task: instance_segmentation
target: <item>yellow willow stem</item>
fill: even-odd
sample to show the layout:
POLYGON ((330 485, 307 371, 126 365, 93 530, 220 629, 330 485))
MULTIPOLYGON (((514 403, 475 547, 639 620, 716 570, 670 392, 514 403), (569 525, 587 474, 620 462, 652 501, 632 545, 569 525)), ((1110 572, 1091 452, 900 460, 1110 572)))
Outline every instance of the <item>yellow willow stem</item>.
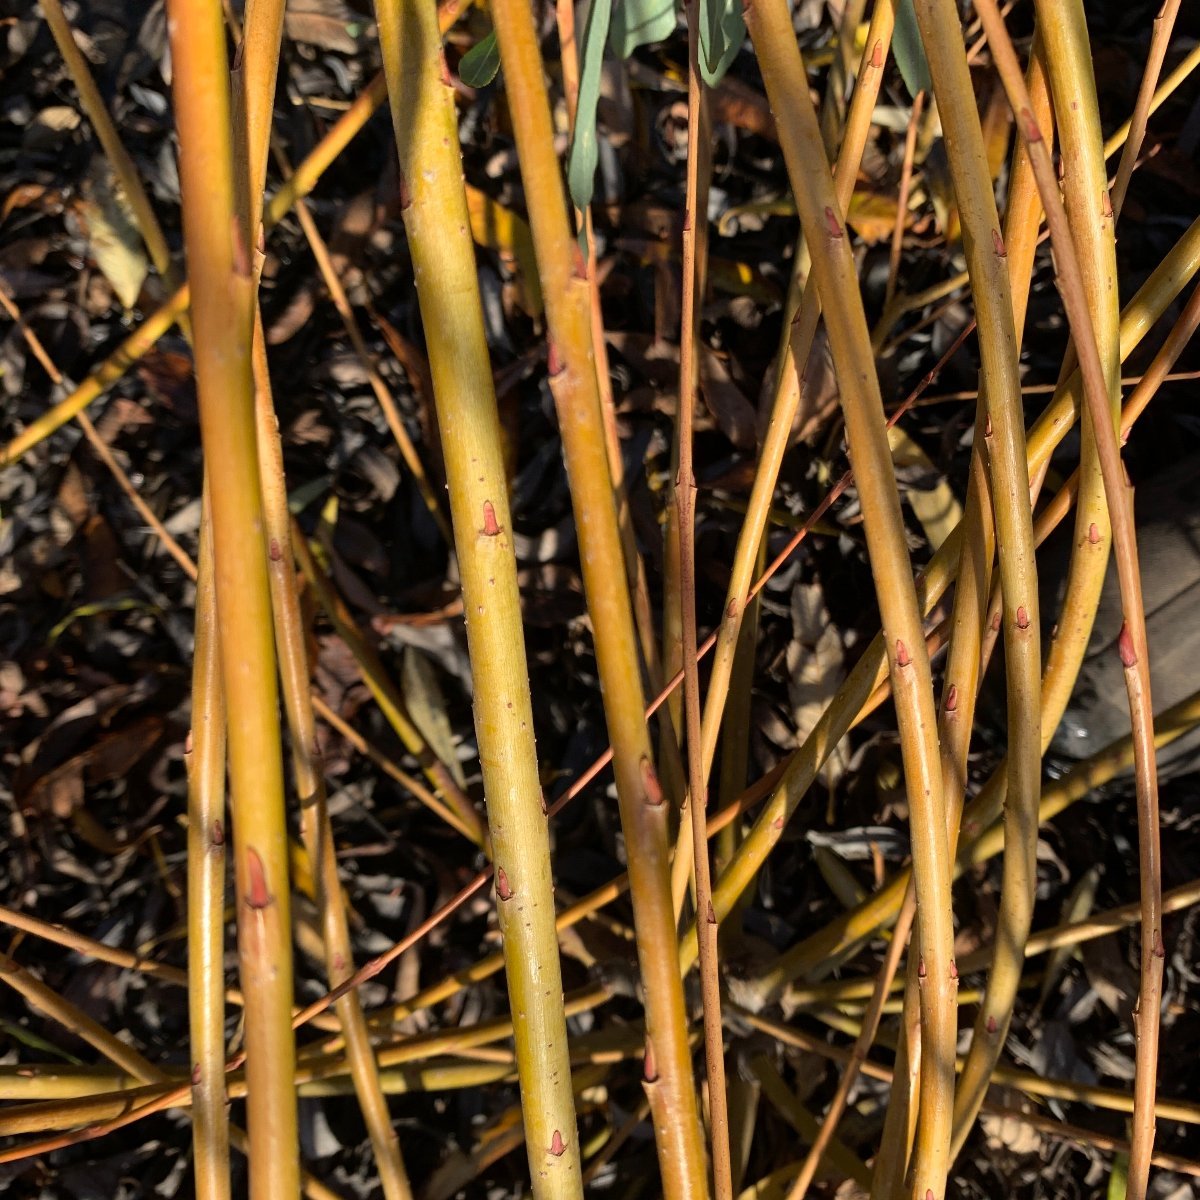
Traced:
MULTIPOLYGON (((1049 1079, 1005 1066, 998 1066, 995 1079, 999 1085, 1018 1089, 1029 1095, 1089 1104, 1108 1111, 1130 1113, 1133 1107, 1132 1100, 1125 1091, 1057 1079, 1049 1079)), ((849 1059, 850 1051, 828 1044, 823 1037, 812 1035, 742 1009, 737 1009, 738 1015, 754 1028, 776 1039, 785 1045, 791 1045, 836 1062, 844 1062, 849 1059)), ((1160 1119, 1177 1121, 1191 1125, 1200 1125, 1200 1105, 1186 1101, 1159 1101, 1156 1111, 1160 1119)), ((891 1081, 892 1069, 869 1060, 863 1067, 863 1074, 876 1079, 891 1081)), ((855 1023, 838 1021, 849 1030, 855 1023)))
MULTIPOLYGON (((1140 900, 1135 902, 1033 933, 1026 946, 1026 960, 1052 951, 1109 935, 1140 921, 1140 900)), ((784 1002, 789 1009, 804 1011, 835 1005, 853 1005, 871 999, 878 981, 865 978, 828 981, 789 988, 784 1002)), ((1163 911, 1166 915, 1200 904, 1200 880, 1195 880, 1164 893, 1163 911)), ((964 975, 987 969, 994 949, 989 944, 959 959, 960 973, 964 975)), ((897 980, 892 986, 893 993, 903 985, 897 980)), ((960 999, 966 993, 960 989, 960 999)))
MULTIPOLYGON (((634 605, 634 615, 644 664, 651 689, 657 691, 662 685, 662 662, 656 637, 645 564, 637 544, 625 478, 611 384, 598 275, 596 271, 596 246, 591 212, 574 211, 576 229, 587 239, 588 275, 592 321, 592 340, 612 483, 618 506, 618 517, 623 549, 634 605)), ((558 30, 563 93, 566 103, 570 130, 574 133, 578 106, 579 70, 574 8, 570 0, 555 0, 555 17, 558 30)), ((664 724, 662 728, 662 757, 676 777, 682 773, 678 743, 664 724)))
POLYGON ((213 558, 210 503, 205 495, 200 535, 200 562, 196 593, 196 624, 192 696, 192 723, 187 750, 188 784, 188 989, 196 1193, 199 1200, 226 1200, 230 1196, 229 1129, 225 1088, 225 996, 224 979, 226 831, 225 827, 226 718, 219 658, 219 636, 213 579, 213 558))
POLYGON ((882 308, 886 312, 892 304, 898 279, 908 215, 913 169, 917 143, 925 109, 926 93, 920 90, 913 98, 907 126, 897 201, 897 210, 890 250, 888 275, 882 308))
MULTIPOLYGON (((120 1111, 127 1111, 134 1096, 162 1094, 167 1088, 183 1108, 195 1098, 193 1088, 175 1088, 170 1076, 143 1056, 140 1052, 114 1035, 7 957, 0 953, 0 980, 12 986, 29 1002, 84 1040, 146 1087, 121 1093, 120 1111)), ((304 1194, 314 1200, 338 1200, 337 1195, 306 1172, 299 1172, 304 1194)), ((248 1154, 249 1140, 244 1132, 235 1126, 228 1128, 229 1142, 244 1154, 248 1154)), ((61 1142, 69 1145, 74 1138, 69 1134, 61 1142)), ((76 1105, 76 1120, 85 1105, 76 1105)), ((103 1095, 99 1100, 101 1107, 109 1101, 103 1095)))
POLYGON ((493 387, 462 175, 453 87, 449 83, 431 0, 377 0, 376 7, 399 157, 403 214, 426 339, 445 464, 475 690, 474 712, 495 868, 497 906, 514 1032, 532 1190, 535 1198, 582 1197, 581 1170, 555 921, 549 830, 541 791, 500 425, 493 387))
POLYGON ((256 246, 262 216, 270 137, 284 19, 285 0, 247 0, 244 9, 242 31, 232 71, 232 110, 234 126, 243 142, 236 164, 235 187, 243 224, 243 236, 248 246, 256 246))
MULTIPOLYGON (((1081 0, 1036 3, 1038 31, 1046 50, 1045 60, 1055 105, 1058 136, 1061 144, 1062 193, 1085 280, 1087 299, 1107 388, 1113 426, 1119 417, 1121 342, 1118 311, 1118 286, 1113 229, 1090 48, 1081 0)), ((1045 675, 1048 684, 1043 699, 1043 743, 1047 744, 1065 711, 1083 659, 1097 609, 1111 544, 1111 526, 1094 434, 1089 421, 1081 425, 1080 485, 1077 503, 1073 554, 1056 634, 1049 645, 1045 675)), ((1077 383, 1075 401, 1082 404, 1082 385, 1077 383)))
MULTIPOLYGON (((790 440, 803 380, 820 317, 821 301, 813 279, 806 280, 798 309, 791 313, 776 372, 776 387, 771 413, 732 566, 721 622, 715 635, 716 643, 703 716, 701 736, 704 780, 709 778, 728 697, 740 633, 746 614, 750 586, 769 515, 780 468, 790 440)), ((847 210, 871 126, 871 118, 882 81, 884 64, 894 23, 893 4, 886 0, 875 7, 867 36, 868 53, 863 56, 858 81, 847 118, 845 133, 834 170, 840 212, 847 210)), ((678 900, 692 860, 689 832, 690 817, 683 813, 673 863, 674 892, 678 900)), ((807 242, 802 230, 798 243, 808 260, 807 242)), ((671 528, 678 534, 674 520, 668 532, 667 554, 672 552, 671 528)))
POLYGON ((832 180, 825 161, 804 67, 785 0, 753 0, 744 13, 772 107, 779 118, 781 146, 813 261, 812 273, 818 287, 837 374, 851 460, 854 465, 884 633, 904 763, 925 975, 922 998, 921 1126, 926 1156, 916 1182, 921 1197, 930 1189, 937 1200, 944 1195, 954 1083, 954 1048, 957 1022, 949 855, 943 807, 930 667, 906 541, 877 378, 853 258, 832 180))
POLYGON ((172 0, 168 10, 180 149, 185 244, 191 288, 202 440, 211 496, 215 584, 226 708, 231 715, 228 737, 238 908, 239 958, 244 992, 249 1081, 250 1189, 252 1200, 280 1200, 299 1192, 299 1152, 293 1074, 291 921, 287 842, 273 630, 256 453, 250 351, 253 293, 252 266, 235 207, 233 142, 229 108, 225 34, 218 8, 202 0, 172 0))
MULTIPOLYGON (((765 1097, 793 1127, 803 1140, 811 1142, 818 1136, 818 1123, 806 1107, 801 1103, 782 1077, 774 1063, 764 1054, 758 1054, 748 1065, 750 1072, 759 1083, 765 1097)), ((869 1170, 846 1144, 835 1138, 830 1144, 827 1155, 827 1165, 837 1173, 854 1180, 863 1187, 869 1179, 869 1170)))
POLYGON ((711 901, 711 863, 707 830, 708 787, 701 752, 701 709, 696 602, 695 524, 697 488, 693 463, 693 444, 700 345, 701 280, 707 248, 707 214, 711 165, 708 147, 710 128, 707 96, 699 68, 699 12, 694 0, 687 7, 688 37, 688 143, 682 247, 683 274, 678 415, 679 468, 674 488, 679 528, 681 621, 689 803, 680 823, 691 827, 695 891, 709 1118, 709 1141, 713 1170, 713 1189, 716 1200, 732 1200, 733 1191, 718 948, 719 925, 711 901))
MULTIPOLYGON (((915 9, 933 80, 954 187, 975 308, 982 365, 981 396, 986 397, 988 454, 1002 596, 1010 751, 1007 758, 1007 834, 1001 907, 1002 945, 1016 952, 997 955, 989 982, 987 1002, 980 1009, 970 1057, 956 1096, 956 1121, 962 1108, 975 1112, 1006 1033, 1023 964, 1020 952, 1032 923, 1036 878, 1037 808, 1040 790, 1041 732, 1040 707, 1040 623, 1017 342, 1007 260, 969 68, 953 0, 918 0, 915 9)), ((916 1173, 921 1174, 924 1149, 918 1134, 916 1173)))
MULTIPOLYGON (((783 782, 771 797, 714 889, 714 905, 721 916, 741 893, 778 840, 824 758, 841 739, 864 700, 884 676, 883 645, 878 635, 850 674, 805 744, 789 763, 783 782)), ((763 1004, 777 998, 783 987, 896 914, 902 900, 908 873, 901 873, 856 909, 791 948, 756 982, 763 1004)), ((1200 270, 1200 223, 1197 219, 1126 307, 1121 324, 1121 356, 1131 355, 1151 326, 1200 270)), ((1056 391, 1054 399, 1028 433, 1029 476, 1039 474, 1078 416, 1080 380, 1076 372, 1056 391)), ((940 598, 951 580, 959 546, 957 530, 937 551, 923 572, 922 584, 927 610, 940 598)), ((975 812, 1002 803, 1002 796, 994 781, 971 806, 975 812)), ((688 965, 694 960, 694 943, 689 933, 681 947, 681 960, 688 965)), ((971 812, 967 813, 962 832, 971 837, 971 812)), ((1043 738, 1046 742, 1047 704, 1043 694, 1043 738)))
MULTIPOLYGON (((940 758, 949 845, 956 847, 967 781, 967 763, 980 677, 980 648, 990 589, 995 543, 989 480, 984 455, 985 400, 981 393, 977 400, 975 438, 970 461, 963 533, 957 571, 950 639, 939 717, 940 758)), ((911 968, 905 975, 905 1014, 901 1025, 908 1035, 900 1043, 898 1063, 884 1120, 879 1149, 873 1165, 872 1192, 875 1197, 886 1196, 902 1183, 911 1151, 914 1087, 919 1069, 919 1055, 909 1053, 919 1009, 919 980, 911 968)), ((915 893, 910 880, 897 926, 902 925, 904 912, 915 903, 915 893)))
MULTIPOLYGON (((703 721, 703 749, 706 778, 713 760, 742 621, 759 545, 762 539, 781 464, 788 445, 801 391, 801 384, 820 317, 821 301, 814 283, 810 279, 797 312, 791 315, 790 331, 776 376, 778 383, 743 526, 739 536, 713 659, 703 721)), ((886 0, 875 4, 867 37, 867 44, 834 173, 840 213, 848 206, 871 125, 871 117, 879 92, 894 22, 893 4, 886 0)))
MULTIPOLYGON (((327 289, 382 412, 403 459, 413 477, 428 512, 448 545, 452 540, 451 531, 419 454, 408 432, 397 404, 368 350, 328 248, 304 199, 297 199, 295 211, 327 289)), ((290 174, 286 160, 281 152, 276 153, 286 175, 290 174)))
MULTIPOLYGON (((983 0, 980 11, 1020 132, 1030 152, 1051 233, 1060 288, 1084 379, 1088 413, 1116 545, 1116 559, 1125 621, 1118 642, 1129 698, 1134 739, 1139 826, 1139 851, 1142 904, 1141 984, 1134 1016, 1137 1039, 1134 1094, 1135 1102, 1128 1194, 1138 1200, 1145 1197, 1154 1136, 1154 1104, 1165 948, 1162 939, 1158 797, 1146 630, 1131 497, 1111 420, 1111 374, 1106 374, 1088 307, 1090 295, 1075 243, 1086 245, 1077 225, 1072 227, 1059 195, 1052 162, 1031 110, 1012 45, 994 4, 983 0)), ((1087 477, 1081 464, 1081 483, 1087 477)))
POLYGON ((533 15, 525 0, 496 0, 492 8, 549 327, 549 368, 575 508, 586 597, 591 617, 626 847, 646 1009, 647 1041, 646 1073, 664 1193, 671 1200, 704 1196, 707 1188, 682 989, 674 951, 676 935, 668 869, 667 829, 668 809, 653 764, 642 695, 636 638, 607 458, 593 356, 588 282, 576 273, 577 249, 571 236, 533 15))
MULTIPOLYGON (((291 548, 290 517, 281 444, 273 406, 261 314, 256 312, 253 344, 259 458, 269 556, 269 570, 284 703, 291 736, 293 773, 300 802, 301 832, 314 877, 329 986, 338 987, 354 970, 353 949, 344 905, 313 710, 306 636, 291 548)), ((334 1005, 346 1042, 346 1055, 386 1200, 410 1200, 412 1193, 380 1079, 360 998, 353 990, 334 1005)))
MULTIPOLYGON (((948 834, 952 848, 956 850, 967 779, 967 763, 981 671, 981 645, 988 608, 995 535, 990 482, 984 459, 984 448, 989 442, 986 398, 981 387, 977 395, 977 411, 967 496, 965 525, 954 600, 953 623, 939 722, 948 834)), ((1019 331, 1023 328, 1041 215, 1040 202, 1026 155, 1018 143, 1011 175, 1003 238, 1008 254, 1014 327, 1019 331)), ((883 1195, 887 1180, 901 1181, 909 1152, 909 1114, 905 1111, 911 1090, 911 1073, 906 1062, 896 1077, 875 1168, 875 1195, 883 1195)), ((1036 43, 1029 72, 1039 97, 1039 113, 1049 115, 1048 89, 1040 64, 1040 50, 1036 43)), ((903 1027, 908 1028, 917 1004, 915 976, 906 975, 905 1003, 910 1014, 903 1027)), ((900 1055, 906 1054, 907 1042, 901 1042, 900 1055)))
MULTIPOLYGON (((839 1080, 835 1094, 815 1139, 788 1194, 787 1200, 803 1200, 815 1175, 823 1154, 835 1135, 837 1124, 847 1104, 850 1091, 856 1081, 876 1035, 886 999, 908 941, 916 909, 915 890, 909 887, 869 1003, 862 1019, 862 1030, 855 1042, 850 1058, 839 1080)), ((880 1176, 878 1157, 873 1169, 872 1181, 880 1176)), ((890 1103, 896 1103, 895 1092, 890 1103)))

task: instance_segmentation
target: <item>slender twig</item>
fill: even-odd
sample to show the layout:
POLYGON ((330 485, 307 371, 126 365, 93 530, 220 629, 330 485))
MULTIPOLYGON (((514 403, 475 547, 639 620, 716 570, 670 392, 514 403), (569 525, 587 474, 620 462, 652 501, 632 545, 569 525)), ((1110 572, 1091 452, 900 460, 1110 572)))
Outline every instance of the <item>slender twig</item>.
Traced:
POLYGON ((909 888, 895 927, 889 947, 875 984, 875 988, 862 1019, 862 1028, 839 1080, 837 1088, 815 1139, 788 1194, 788 1200, 803 1200, 814 1177, 823 1155, 834 1137, 837 1126, 876 1035, 885 1002, 902 956, 907 946, 916 908, 915 889, 909 888))
POLYGON ((1147 59, 1133 112, 1128 123, 1129 129, 1111 192, 1111 202, 1115 219, 1118 219, 1123 208, 1130 180, 1142 146, 1160 74, 1180 7, 1180 0, 1163 0, 1162 7, 1155 16, 1147 59))
MULTIPOLYGON (((1180 63, 1155 90, 1147 112, 1147 118, 1153 115, 1162 104, 1174 94, 1200 65, 1200 44, 1196 44, 1180 63)), ((1109 136, 1104 143, 1104 152, 1106 159, 1111 157, 1126 144, 1131 131, 1132 116, 1109 136)))
POLYGON ((925 100, 925 93, 921 90, 913 99, 907 127, 897 201, 897 212, 889 254, 889 266, 883 306, 885 310, 891 305, 897 285, 905 232, 907 227, 909 196, 917 141, 925 100))
POLYGON ((86 59, 76 42, 59 0, 48 0, 40 6, 77 90, 81 104, 105 153, 106 159, 122 189, 152 262, 170 292, 177 291, 181 281, 171 259, 169 247, 137 167, 124 145, 92 75, 86 59))

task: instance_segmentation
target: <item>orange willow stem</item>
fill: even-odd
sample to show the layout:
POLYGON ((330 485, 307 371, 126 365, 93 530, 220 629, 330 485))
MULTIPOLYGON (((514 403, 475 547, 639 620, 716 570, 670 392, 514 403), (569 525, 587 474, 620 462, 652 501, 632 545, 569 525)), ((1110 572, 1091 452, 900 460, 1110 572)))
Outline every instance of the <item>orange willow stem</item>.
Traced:
POLYGON ((646 998, 647 1050, 646 1074, 664 1191, 669 1200, 705 1196, 706 1174, 692 1075, 683 993, 674 950, 676 936, 668 870, 667 835, 668 810, 653 764, 643 702, 636 639, 605 444, 592 347, 589 287, 577 272, 578 251, 571 236, 533 15, 525 0, 496 0, 492 7, 549 326, 549 367, 575 508, 586 596, 591 616, 627 852, 642 979, 646 998))
POLYGON ((827 167, 801 56, 785 0, 753 0, 744 11, 771 104, 779 119, 781 145, 801 220, 805 228, 839 382, 850 456, 854 461, 899 725, 908 799, 925 980, 922 990, 922 1126, 927 1150, 916 1181, 919 1196, 930 1190, 935 1200, 944 1196, 953 1098, 956 1021, 949 853, 943 807, 930 667, 885 426, 881 398, 852 253, 831 176, 827 167))
POLYGON ((253 300, 252 267, 234 202, 234 160, 225 36, 219 8, 202 0, 172 0, 168 10, 181 157, 184 232, 191 287, 202 439, 211 490, 215 585, 227 711, 232 715, 228 737, 234 821, 240 964, 245 999, 249 1083, 250 1187, 252 1200, 280 1200, 299 1192, 299 1154, 293 1074, 295 1049, 291 1028, 292 973, 289 879, 274 641, 257 463, 250 353, 253 300))
MULTIPOLYGON (((431 0, 378 0, 376 5, 399 157, 403 213, 426 338, 450 496, 455 545, 460 566, 468 643, 475 681, 474 712, 495 868, 496 896, 515 1039, 526 1146, 533 1196, 539 1200, 582 1197, 581 1171, 555 919, 548 821, 540 787, 503 450, 464 191, 453 88, 449 86, 431 0)), ((542 277, 548 305, 552 292, 542 277)))

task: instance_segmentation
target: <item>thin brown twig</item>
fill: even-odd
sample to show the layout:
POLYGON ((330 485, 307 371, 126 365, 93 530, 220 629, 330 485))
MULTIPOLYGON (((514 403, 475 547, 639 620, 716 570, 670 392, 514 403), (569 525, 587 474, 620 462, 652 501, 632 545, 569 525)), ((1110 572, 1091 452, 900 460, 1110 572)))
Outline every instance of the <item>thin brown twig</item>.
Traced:
POLYGON ((1152 36, 1146 64, 1129 124, 1129 133, 1122 151, 1115 180, 1111 189, 1111 202, 1115 219, 1119 219, 1132 175, 1145 135, 1152 103, 1174 26, 1182 0, 1163 0, 1162 7, 1154 18, 1152 36))

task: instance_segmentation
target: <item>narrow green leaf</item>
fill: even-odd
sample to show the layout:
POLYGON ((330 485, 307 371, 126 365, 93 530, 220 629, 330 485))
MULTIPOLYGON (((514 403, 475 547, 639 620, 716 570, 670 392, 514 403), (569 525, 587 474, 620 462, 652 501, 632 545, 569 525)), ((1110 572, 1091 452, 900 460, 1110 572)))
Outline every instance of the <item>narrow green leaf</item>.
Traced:
POLYGON ((742 0, 702 0, 699 9, 699 70, 707 86, 716 86, 726 73, 743 44, 746 34, 742 0))
POLYGON ((914 98, 919 91, 931 92, 932 87, 930 71, 920 36, 914 8, 913 0, 898 0, 895 13, 895 25, 892 42, 892 51, 909 94, 914 98))
POLYGON ((1129 1155, 1124 1153, 1118 1153, 1114 1157, 1107 1193, 1107 1200, 1126 1200, 1128 1177, 1129 1155))
POLYGON ((463 83, 474 88, 480 88, 489 84, 495 79, 500 67, 500 59, 496 35, 494 30, 477 43, 464 55, 459 64, 459 76, 463 83))
MULTIPOLYGON (((612 0, 593 0, 589 10, 582 43, 579 92, 574 135, 568 161, 568 184, 571 197, 577 209, 586 210, 592 199, 598 156, 596 120, 605 42, 608 35, 612 9, 612 0)), ((625 0, 618 6, 624 8, 625 0)))
POLYGON ((608 41, 613 52, 621 61, 627 58, 641 46, 665 40, 674 31, 676 24, 675 0, 619 0, 612 18, 608 41))

